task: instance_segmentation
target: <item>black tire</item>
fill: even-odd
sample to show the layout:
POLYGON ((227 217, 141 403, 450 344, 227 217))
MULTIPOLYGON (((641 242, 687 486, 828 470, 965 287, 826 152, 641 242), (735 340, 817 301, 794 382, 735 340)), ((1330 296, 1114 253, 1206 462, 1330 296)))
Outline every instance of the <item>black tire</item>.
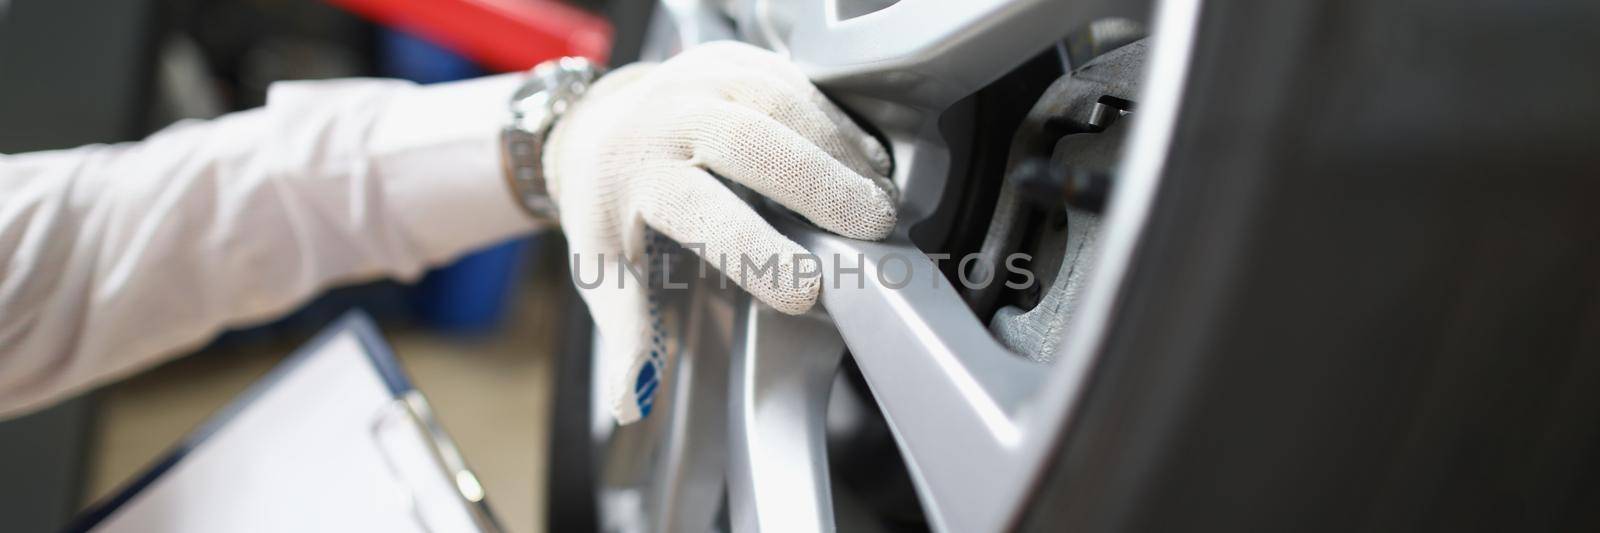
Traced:
POLYGON ((1152 214, 1125 282, 1094 376, 1027 526, 1042 531, 1594 531, 1600 528, 1600 242, 1600 149, 1600 69, 1595 69, 1600 5, 1593 2, 1208 1, 1203 4, 1184 101, 1152 214))

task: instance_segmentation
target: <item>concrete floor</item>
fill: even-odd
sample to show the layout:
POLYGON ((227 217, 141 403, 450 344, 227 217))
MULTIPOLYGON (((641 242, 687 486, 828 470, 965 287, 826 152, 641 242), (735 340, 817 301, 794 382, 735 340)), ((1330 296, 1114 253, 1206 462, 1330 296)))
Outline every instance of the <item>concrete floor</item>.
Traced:
MULTIPOLYGON (((555 276, 541 276, 519 289, 504 328, 494 335, 469 339, 447 336, 417 328, 384 324, 384 334, 415 383, 435 408, 436 414, 484 485, 489 503, 507 530, 517 533, 544 531, 544 490, 552 353, 559 321, 555 307, 557 283, 567 282, 555 276)), ((303 338, 216 348, 174 361, 102 390, 89 460, 85 504, 109 494, 165 452, 175 442, 289 354, 303 338)))

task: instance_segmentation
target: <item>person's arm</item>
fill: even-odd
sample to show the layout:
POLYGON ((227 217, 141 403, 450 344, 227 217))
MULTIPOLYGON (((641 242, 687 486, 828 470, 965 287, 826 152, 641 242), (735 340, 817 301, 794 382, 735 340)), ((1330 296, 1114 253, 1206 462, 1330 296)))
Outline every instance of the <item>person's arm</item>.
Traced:
POLYGON ((179 123, 141 142, 0 157, 0 418, 25 411, 161 362, 206 341, 225 328, 266 320, 293 308, 332 284, 384 277, 413 278, 429 266, 534 228, 507 190, 500 165, 498 134, 517 75, 422 87, 397 81, 359 80, 284 83, 273 87, 267 106, 210 121, 179 123))

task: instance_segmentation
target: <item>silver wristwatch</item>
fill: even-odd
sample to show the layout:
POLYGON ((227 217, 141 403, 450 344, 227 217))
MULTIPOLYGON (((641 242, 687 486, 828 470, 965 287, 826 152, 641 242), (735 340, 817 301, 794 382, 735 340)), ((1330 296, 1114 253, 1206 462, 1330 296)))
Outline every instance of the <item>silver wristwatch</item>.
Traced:
POLYGON ((502 129, 501 146, 505 178, 518 203, 535 219, 552 223, 559 219, 555 200, 550 196, 542 163, 543 150, 553 125, 588 88, 600 74, 600 68, 582 57, 566 57, 538 64, 524 82, 513 94, 510 101, 511 121, 502 129))

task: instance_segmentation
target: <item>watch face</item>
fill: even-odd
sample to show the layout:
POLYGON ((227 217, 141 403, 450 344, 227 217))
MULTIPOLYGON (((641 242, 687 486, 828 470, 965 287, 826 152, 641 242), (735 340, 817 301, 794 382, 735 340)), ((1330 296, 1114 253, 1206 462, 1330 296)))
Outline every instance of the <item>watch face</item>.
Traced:
MULTIPOLYGON (((551 95, 549 91, 539 90, 532 94, 512 102, 511 109, 513 117, 513 126, 531 132, 541 131, 548 126, 555 111, 554 107, 550 101, 551 95)), ((543 84, 533 83, 539 85, 543 84)))
POLYGON ((528 77, 512 96, 510 104, 514 125, 522 129, 533 132, 541 132, 553 122, 555 117, 565 111, 568 103, 581 95, 596 76, 597 71, 593 64, 582 58, 568 57, 542 63, 534 68, 528 77))

